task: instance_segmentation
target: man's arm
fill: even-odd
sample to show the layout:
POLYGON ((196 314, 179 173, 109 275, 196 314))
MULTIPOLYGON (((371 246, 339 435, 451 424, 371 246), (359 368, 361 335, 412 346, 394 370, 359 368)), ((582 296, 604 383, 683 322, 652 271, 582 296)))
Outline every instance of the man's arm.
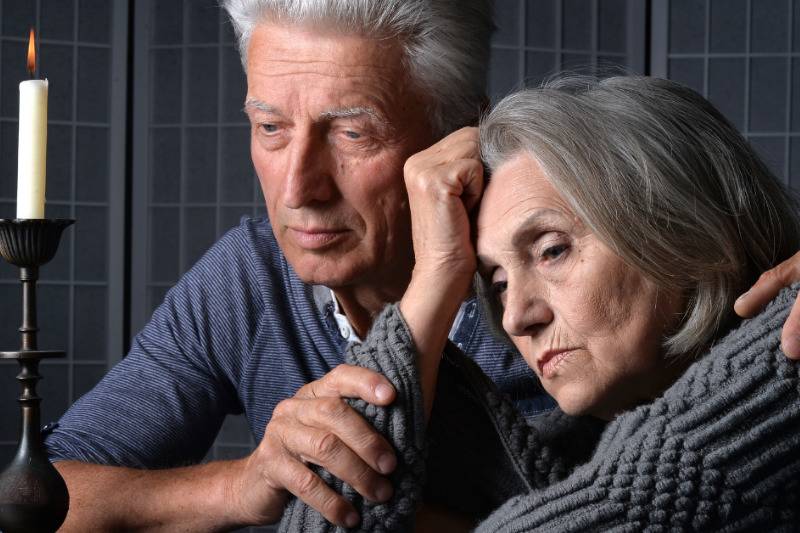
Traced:
POLYGON ((222 461, 182 468, 158 470, 142 470, 91 464, 74 461, 61 461, 54 464, 67 483, 70 496, 70 510, 61 531, 68 532, 125 530, 129 529, 203 531, 223 530, 245 524, 230 504, 231 480, 243 461, 222 461))
POLYGON ((389 473, 397 463, 392 448, 364 419, 345 403, 344 397, 358 398, 377 405, 385 405, 393 401, 395 392, 384 377, 366 369, 342 365, 324 377, 301 388, 295 397, 280 402, 259 446, 248 458, 177 468, 150 470, 100 465, 74 461, 61 461, 54 463, 67 483, 71 499, 70 509, 63 531, 134 529, 212 531, 278 522, 290 492, 321 513, 331 522, 345 526, 355 524, 359 518, 349 501, 330 489, 309 467, 309 463, 319 465, 336 474, 371 501, 383 501, 392 496, 391 484, 376 472, 389 473))
POLYGON ((343 523, 352 506, 325 489, 305 463, 322 464, 370 497, 386 483, 374 469, 393 467, 393 450, 341 398, 356 397, 379 404, 392 401, 394 390, 381 393, 388 382, 380 376, 365 375, 361 368, 349 373, 345 366, 298 390, 296 396, 283 400, 274 411, 258 448, 250 457, 239 462, 194 466, 203 459, 226 415, 242 411, 237 391, 242 367, 248 362, 266 304, 262 299, 264 278, 279 277, 281 272, 257 272, 255 268, 278 268, 266 258, 253 256, 255 249, 269 248, 269 243, 254 243, 242 226, 225 235, 171 291, 143 332, 136 337, 131 352, 92 391, 75 403, 45 441, 52 461, 57 462, 70 488, 72 502, 67 522, 73 530, 94 530, 105 515, 115 528, 157 527, 194 530, 210 530, 279 520, 289 491, 300 496, 334 522, 343 523), (229 488, 222 513, 219 506, 225 487, 229 488))

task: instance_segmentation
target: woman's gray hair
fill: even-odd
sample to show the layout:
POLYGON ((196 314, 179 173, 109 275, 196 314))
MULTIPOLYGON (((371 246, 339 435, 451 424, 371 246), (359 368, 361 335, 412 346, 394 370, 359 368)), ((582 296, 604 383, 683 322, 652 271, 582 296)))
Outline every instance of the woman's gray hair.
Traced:
POLYGON ((250 37, 258 24, 267 21, 289 24, 321 24, 330 29, 377 39, 398 38, 401 44, 412 83, 430 103, 429 112, 434 133, 444 135, 460 127, 475 123, 486 100, 486 84, 490 47, 490 36, 494 28, 490 0, 223 0, 223 6, 230 16, 237 37, 240 54, 245 68, 250 37))
POLYGON ((759 274, 792 255, 800 246, 800 232, 795 201, 740 134, 709 102, 692 90, 671 81, 644 77, 622 76, 599 80, 579 75, 552 79, 538 88, 520 91, 503 99, 480 124, 481 155, 492 170, 522 151, 536 159, 552 184, 599 239, 624 260, 666 290, 680 292, 686 300, 685 313, 679 327, 664 340, 667 355, 693 355, 709 345, 731 321, 734 298, 753 283, 759 274))

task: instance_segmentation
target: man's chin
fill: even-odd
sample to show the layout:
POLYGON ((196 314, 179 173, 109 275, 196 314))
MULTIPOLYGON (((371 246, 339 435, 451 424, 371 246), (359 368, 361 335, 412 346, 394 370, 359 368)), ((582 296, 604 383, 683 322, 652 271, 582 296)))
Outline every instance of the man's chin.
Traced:
POLYGON ((290 256, 287 259, 297 275, 303 282, 312 285, 322 285, 333 288, 349 285, 357 281, 361 274, 360 270, 344 258, 330 258, 308 257, 306 253, 295 261, 290 256))

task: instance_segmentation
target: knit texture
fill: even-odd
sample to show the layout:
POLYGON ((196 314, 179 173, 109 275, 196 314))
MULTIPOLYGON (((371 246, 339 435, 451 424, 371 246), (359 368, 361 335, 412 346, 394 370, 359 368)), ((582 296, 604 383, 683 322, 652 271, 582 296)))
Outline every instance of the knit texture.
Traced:
MULTIPOLYGON (((358 530, 378 533, 409 530, 412 525, 414 513, 421 498, 425 477, 425 439, 424 414, 413 350, 413 342, 396 306, 389 306, 375 324, 364 343, 351 345, 346 354, 346 363, 382 372, 396 388, 397 396, 393 408, 378 408, 361 400, 349 400, 350 404, 387 437, 397 452, 398 466, 390 478, 395 490, 393 499, 381 504, 363 499, 353 488, 339 480, 323 469, 317 467, 317 472, 326 483, 351 501, 362 517, 358 530)), ((338 531, 343 530, 326 521, 316 510, 295 499, 288 504, 284 512, 279 531, 338 531)))
MULTIPOLYGON (((476 499, 471 490, 478 483, 482 488, 481 497, 493 502, 511 493, 512 497, 478 526, 478 532, 567 531, 800 531, 800 364, 788 360, 780 350, 780 330, 798 293, 797 286, 783 291, 760 315, 741 324, 695 363, 658 399, 619 416, 602 430, 600 424, 555 412, 528 423, 466 357, 450 350, 443 361, 431 425, 430 456, 444 459, 446 466, 429 463, 429 493, 447 492, 450 504, 463 512, 469 506, 459 505, 459 499, 476 499), (473 439, 451 439, 435 428, 445 422, 449 428, 459 428, 458 435, 474 435, 473 439), (468 401, 469 409, 453 408, 460 401, 468 401)), ((392 331, 394 340, 382 347, 373 344, 387 341, 380 335, 370 337, 359 349, 378 356, 374 358, 356 358, 360 365, 385 369, 394 383, 402 388, 402 394, 383 416, 400 423, 376 425, 396 447, 400 456, 416 455, 424 426, 420 421, 419 386, 412 379, 413 346, 398 311, 393 306, 378 318, 379 331, 392 331), (409 340, 403 348, 395 340, 409 340)), ((295 501, 290 505, 292 514, 283 531, 326 531, 325 521, 295 501)), ((395 501, 418 501, 418 486, 396 485, 395 501)), ((411 511, 406 506, 392 514, 392 526, 410 531, 414 516, 396 516, 411 511)), ((363 519, 361 530, 369 530, 383 518, 369 515, 376 508, 360 505, 363 519)), ((396 472, 398 479, 422 482, 421 474, 396 472)), ((482 510, 479 505, 470 515, 480 518, 482 510)), ((326 478, 337 489, 343 488, 335 479, 326 478)), ((358 495, 347 494, 358 505, 358 495)))
MULTIPOLYGON (((589 418, 568 417, 557 409, 535 418, 531 426, 505 395, 501 395, 475 362, 468 358, 452 344, 448 345, 440 366, 435 403, 431 414, 430 433, 426 433, 421 391, 415 362, 416 354, 411 335, 396 305, 389 305, 377 319, 365 342, 347 347, 346 362, 383 373, 397 390, 397 398, 390 407, 377 407, 360 400, 350 401, 351 405, 378 429, 396 449, 399 463, 390 478, 395 490, 393 498, 384 504, 377 504, 364 499, 351 487, 321 468, 315 470, 326 483, 349 500, 359 512, 363 520, 351 531, 378 532, 412 531, 415 513, 425 491, 425 501, 441 504, 474 518, 483 517, 511 497, 564 477, 579 463, 587 460, 605 424, 589 418), (579 431, 584 438, 574 441, 571 431, 579 431), (425 460, 430 446, 435 452, 426 465, 425 460)), ((346 530, 327 522, 321 514, 298 499, 292 499, 285 508, 279 532, 342 532, 346 530)))
POLYGON ((691 367, 660 398, 618 417, 608 426, 590 462, 556 485, 511 499, 480 526, 478 532, 546 531, 550 532, 589 531, 800 531, 800 453, 800 364, 788 360, 780 349, 780 331, 798 294, 797 286, 783 291, 760 315, 741 324, 691 367))

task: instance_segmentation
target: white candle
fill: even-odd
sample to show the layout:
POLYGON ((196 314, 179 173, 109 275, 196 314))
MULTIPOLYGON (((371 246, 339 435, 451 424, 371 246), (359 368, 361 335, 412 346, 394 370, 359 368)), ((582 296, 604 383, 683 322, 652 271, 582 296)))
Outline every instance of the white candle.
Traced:
POLYGON ((19 120, 17 218, 26 219, 39 219, 44 218, 46 154, 48 80, 26 80, 20 83, 19 120))

